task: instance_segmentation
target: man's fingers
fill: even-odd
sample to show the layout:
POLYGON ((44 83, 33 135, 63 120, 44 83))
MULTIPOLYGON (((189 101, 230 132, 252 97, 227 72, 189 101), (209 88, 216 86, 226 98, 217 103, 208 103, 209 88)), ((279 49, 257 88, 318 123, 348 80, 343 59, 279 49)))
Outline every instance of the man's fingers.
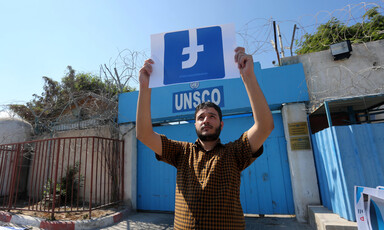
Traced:
POLYGON ((245 52, 245 48, 243 47, 237 47, 235 50, 235 52, 245 52))
POLYGON ((245 49, 242 47, 237 47, 235 50, 236 54, 235 52, 235 62, 240 64, 240 61, 243 56, 247 54, 245 54, 245 49))
POLYGON ((154 64, 154 61, 151 59, 147 59, 144 63, 143 67, 140 70, 141 73, 146 72, 149 76, 152 72, 152 64, 154 64))
POLYGON ((244 67, 246 62, 248 58, 248 55, 244 54, 246 53, 240 52, 238 53, 236 53, 235 58, 235 62, 238 63, 238 67, 241 68, 243 68, 244 67))

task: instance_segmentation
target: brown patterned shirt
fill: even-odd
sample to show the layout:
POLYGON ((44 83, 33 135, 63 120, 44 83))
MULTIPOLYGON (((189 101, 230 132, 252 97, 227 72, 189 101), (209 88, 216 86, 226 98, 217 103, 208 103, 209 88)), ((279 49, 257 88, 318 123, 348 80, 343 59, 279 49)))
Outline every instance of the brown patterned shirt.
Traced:
POLYGON ((263 151, 262 146, 256 153, 252 153, 246 131, 238 140, 225 144, 218 143, 212 151, 205 151, 198 141, 191 143, 171 140, 161 134, 162 144, 162 157, 156 154, 156 158, 169 164, 177 168, 174 229, 218 229, 222 230, 227 229, 245 229, 245 223, 244 216, 240 201, 240 172, 250 165, 263 151))

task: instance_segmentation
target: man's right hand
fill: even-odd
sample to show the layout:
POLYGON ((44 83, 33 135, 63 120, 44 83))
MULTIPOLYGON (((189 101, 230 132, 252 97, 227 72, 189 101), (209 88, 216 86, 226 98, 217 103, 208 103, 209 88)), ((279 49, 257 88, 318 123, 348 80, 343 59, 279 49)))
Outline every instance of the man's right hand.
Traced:
POLYGON ((151 59, 147 59, 144 63, 143 67, 140 69, 139 74, 139 78, 140 88, 148 88, 149 86, 149 78, 151 74, 153 69, 152 68, 152 64, 154 64, 154 61, 151 59))

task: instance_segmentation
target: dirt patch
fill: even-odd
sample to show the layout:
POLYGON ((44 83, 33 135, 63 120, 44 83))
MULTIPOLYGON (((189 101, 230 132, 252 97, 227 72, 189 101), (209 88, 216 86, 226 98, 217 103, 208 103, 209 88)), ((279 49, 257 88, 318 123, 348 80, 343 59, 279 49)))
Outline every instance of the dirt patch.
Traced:
MULTIPOLYGON (((55 220, 62 221, 72 221, 89 220, 89 211, 75 211, 76 209, 72 209, 73 211, 72 212, 70 208, 65 209, 67 210, 66 212, 64 208, 60 208, 55 210, 61 213, 56 213, 54 214, 55 220)), ((91 215, 91 219, 95 219, 100 218, 118 213, 124 209, 123 207, 109 207, 111 208, 106 208, 102 209, 92 210, 91 215)), ((37 217, 41 219, 48 220, 52 220, 51 217, 51 212, 26 211, 24 210, 19 210, 15 211, 12 211, 9 213, 14 214, 20 214, 28 216, 37 217)))

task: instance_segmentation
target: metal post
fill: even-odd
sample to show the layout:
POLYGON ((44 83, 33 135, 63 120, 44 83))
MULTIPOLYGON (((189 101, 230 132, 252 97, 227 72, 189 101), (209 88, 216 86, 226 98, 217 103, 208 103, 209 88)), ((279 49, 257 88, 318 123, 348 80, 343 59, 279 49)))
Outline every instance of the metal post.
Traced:
POLYGON ((297 27, 295 23, 294 27, 292 37, 290 48, 291 57, 292 55, 293 57, 293 53, 292 50, 295 34, 296 29, 297 27))
POLYGON ((283 44, 282 41, 282 37, 280 32, 280 28, 278 24, 277 27, 277 31, 279 39, 280 48, 281 50, 281 55, 283 59, 285 57, 283 44))
MULTIPOLYGON (((58 173, 59 156, 60 148, 60 139, 58 139, 57 142, 57 151, 56 156, 55 175, 53 189, 52 207, 51 220, 54 220, 55 207, 56 197, 56 188, 58 173)), ((52 165, 53 167, 53 164, 52 165)))
POLYGON ((275 49, 277 56, 279 66, 281 65, 280 60, 279 54, 277 46, 277 42, 276 31, 276 23, 277 22, 273 21, 274 35, 275 49))

